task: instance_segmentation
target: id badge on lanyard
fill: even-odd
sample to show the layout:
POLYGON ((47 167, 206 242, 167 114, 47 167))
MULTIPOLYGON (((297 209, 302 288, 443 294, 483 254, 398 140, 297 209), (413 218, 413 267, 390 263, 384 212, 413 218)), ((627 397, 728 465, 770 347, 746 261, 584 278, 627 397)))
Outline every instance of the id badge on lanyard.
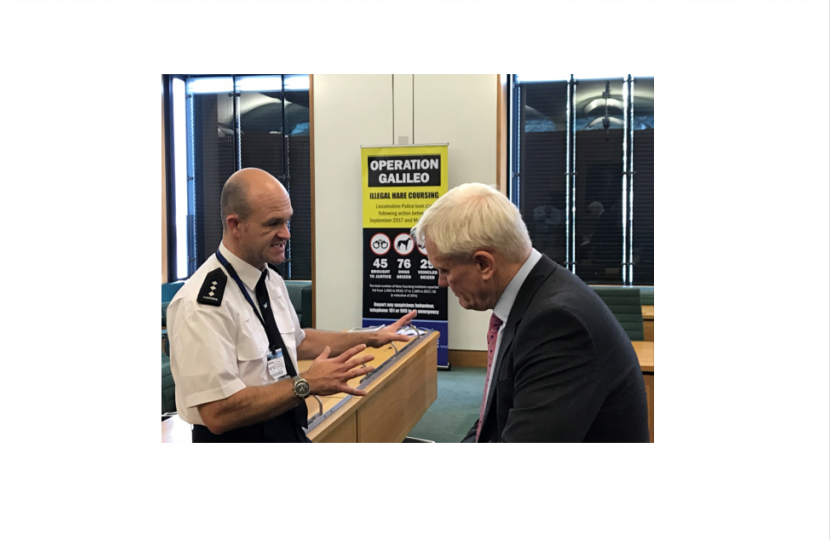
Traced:
POLYGON ((278 349, 267 356, 267 363, 268 371, 274 380, 280 380, 288 376, 285 364, 285 359, 282 350, 278 349))

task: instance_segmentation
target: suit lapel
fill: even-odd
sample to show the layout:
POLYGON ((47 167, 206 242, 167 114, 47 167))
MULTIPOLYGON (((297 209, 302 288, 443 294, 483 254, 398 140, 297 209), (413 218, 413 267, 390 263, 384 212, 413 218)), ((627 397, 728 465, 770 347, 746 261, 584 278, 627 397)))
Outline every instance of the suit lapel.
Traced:
POLYGON ((503 367, 505 354, 511 346, 518 327, 537 290, 547 278, 559 265, 543 254, 541 258, 529 273, 518 293, 505 325, 505 330, 497 354, 494 369, 490 376, 490 387, 482 422, 486 421, 494 399, 499 374, 503 367))

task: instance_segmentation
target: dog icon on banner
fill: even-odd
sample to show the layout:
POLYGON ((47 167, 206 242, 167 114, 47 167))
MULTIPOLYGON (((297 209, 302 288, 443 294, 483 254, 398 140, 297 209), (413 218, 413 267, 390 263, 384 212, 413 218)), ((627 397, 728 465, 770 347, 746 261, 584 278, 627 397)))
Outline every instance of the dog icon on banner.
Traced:
POLYGON ((394 242, 394 246, 395 250, 399 255, 403 256, 407 256, 413 251, 414 247, 414 243, 411 237, 408 232, 404 232, 399 234, 395 236, 394 242))

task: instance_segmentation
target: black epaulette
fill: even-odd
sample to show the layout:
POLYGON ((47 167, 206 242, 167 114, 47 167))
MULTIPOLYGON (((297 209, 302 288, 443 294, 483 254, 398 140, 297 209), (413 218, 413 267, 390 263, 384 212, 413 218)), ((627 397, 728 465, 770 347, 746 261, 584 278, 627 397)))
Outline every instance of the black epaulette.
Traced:
POLYGON ((208 273, 198 294, 197 302, 201 304, 220 306, 222 301, 223 295, 227 281, 227 276, 220 267, 208 273))

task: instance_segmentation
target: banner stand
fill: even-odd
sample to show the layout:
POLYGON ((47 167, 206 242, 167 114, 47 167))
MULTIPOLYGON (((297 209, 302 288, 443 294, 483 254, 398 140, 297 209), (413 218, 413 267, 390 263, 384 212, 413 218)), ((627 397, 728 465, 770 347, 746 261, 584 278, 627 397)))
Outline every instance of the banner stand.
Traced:
POLYGON ((417 245, 409 232, 421 216, 448 188, 448 144, 403 146, 361 146, 361 156, 363 199, 363 327, 391 324, 414 308, 419 312, 413 323, 416 327, 429 328, 440 332, 438 348, 438 368, 449 370, 448 351, 448 325, 447 290, 438 286, 438 273, 429 262, 425 248, 417 245))

